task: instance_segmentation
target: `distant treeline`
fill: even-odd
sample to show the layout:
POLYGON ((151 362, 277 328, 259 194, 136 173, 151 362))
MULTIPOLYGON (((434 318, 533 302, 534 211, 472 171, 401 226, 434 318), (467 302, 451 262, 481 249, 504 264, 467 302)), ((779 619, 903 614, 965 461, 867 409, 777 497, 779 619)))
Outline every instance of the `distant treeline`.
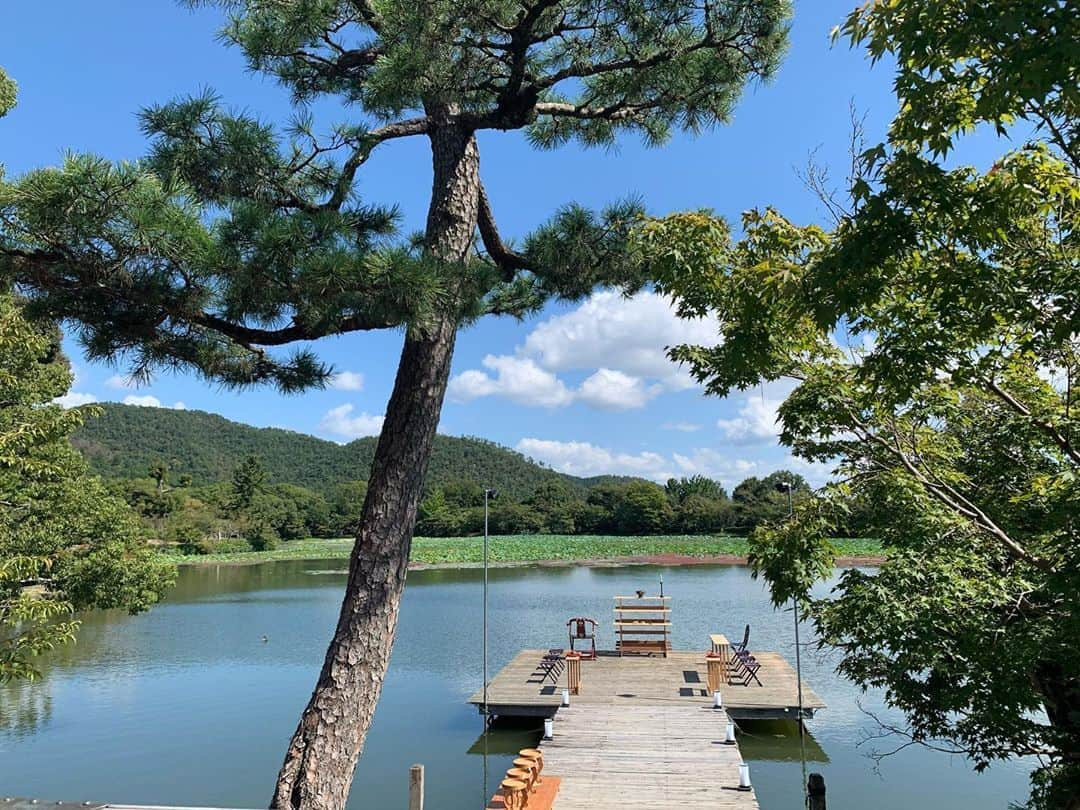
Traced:
MULTIPOLYGON (((489 531, 493 534, 614 534, 621 535, 746 533, 763 521, 780 518, 788 513, 788 497, 782 486, 791 483, 794 502, 811 490, 801 476, 780 470, 764 478, 750 477, 735 487, 730 497, 719 483, 702 476, 669 480, 665 486, 642 480, 598 483, 582 491, 558 481, 542 483, 529 497, 519 500, 501 495, 488 502, 489 531)), ((434 488, 420 505, 416 533, 423 536, 460 536, 482 533, 484 523, 483 488, 469 482, 457 482, 434 488)))
MULTIPOLYGON (((346 481, 335 486, 328 497, 300 485, 269 482, 267 467, 260 457, 252 455, 239 462, 228 481, 196 486, 187 474, 174 475, 166 462, 153 463, 143 478, 113 480, 109 485, 138 511, 149 535, 193 553, 230 552, 271 549, 281 541, 310 537, 339 537, 353 534, 367 489, 365 480, 346 481)), ((792 502, 797 503, 810 489, 799 475, 780 470, 764 478, 748 477, 728 495, 718 482, 699 476, 669 480, 665 486, 642 480, 597 483, 582 490, 558 479, 544 482, 522 500, 499 492, 488 501, 488 523, 490 534, 602 534, 625 535, 746 533, 762 522, 782 518, 790 508, 785 486, 792 485, 792 502)), ((464 536, 482 534, 484 527, 484 488, 473 482, 459 479, 431 488, 420 505, 416 533, 422 536, 464 536)))

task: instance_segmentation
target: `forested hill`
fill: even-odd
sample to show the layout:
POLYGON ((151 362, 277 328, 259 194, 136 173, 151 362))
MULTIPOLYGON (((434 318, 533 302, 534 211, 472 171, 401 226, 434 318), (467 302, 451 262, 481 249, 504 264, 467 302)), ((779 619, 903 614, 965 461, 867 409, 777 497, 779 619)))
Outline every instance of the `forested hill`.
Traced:
MULTIPOLYGON (((272 483, 293 483, 326 494, 339 482, 367 478, 375 448, 375 437, 361 438, 343 446, 305 434, 274 428, 254 428, 207 412, 143 407, 109 403, 100 417, 90 419, 72 439, 96 473, 108 478, 144 478, 151 464, 162 461, 168 464, 171 477, 190 475, 195 486, 229 479, 237 463, 250 453, 262 457, 272 483)), ((498 489, 515 499, 528 498, 540 483, 555 477, 582 489, 607 478, 582 479, 548 470, 515 451, 484 440, 437 435, 428 473, 428 486, 440 486, 454 480, 472 481, 498 489)))

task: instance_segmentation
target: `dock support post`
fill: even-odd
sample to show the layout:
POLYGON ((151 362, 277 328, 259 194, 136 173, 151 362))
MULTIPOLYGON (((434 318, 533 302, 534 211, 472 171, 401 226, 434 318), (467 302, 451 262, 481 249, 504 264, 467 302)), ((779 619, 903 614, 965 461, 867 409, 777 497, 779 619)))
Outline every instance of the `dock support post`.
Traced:
POLYGON ((808 778, 807 783, 807 810, 826 810, 826 787, 823 775, 819 773, 811 773, 808 778))
POLYGON ((424 766, 421 764, 415 764, 410 767, 409 790, 409 810, 423 810, 424 804, 424 766))

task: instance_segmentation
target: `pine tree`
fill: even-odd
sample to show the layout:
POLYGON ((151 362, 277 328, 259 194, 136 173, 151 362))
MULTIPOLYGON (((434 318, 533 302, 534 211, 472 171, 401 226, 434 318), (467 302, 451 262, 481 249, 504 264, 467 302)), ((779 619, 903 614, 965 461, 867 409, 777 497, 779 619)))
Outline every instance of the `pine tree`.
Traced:
POLYGON ((232 495, 230 501, 230 509, 240 513, 250 508, 257 495, 263 492, 267 476, 267 472, 261 458, 256 455, 249 455, 243 459, 233 472, 231 484, 232 488, 232 495))
POLYGON ((315 689, 286 755, 273 801, 275 807, 342 808, 388 664, 421 487, 446 388, 457 329, 484 315, 524 316, 553 299, 577 299, 606 284, 632 292, 647 281, 625 243, 639 207, 621 204, 599 214, 568 207, 516 249, 501 238, 481 177, 477 132, 522 130, 539 149, 571 142, 605 147, 627 132, 659 145, 676 129, 696 131, 726 122, 745 83, 772 74, 786 43, 789 0, 625 0, 605 4, 589 0, 327 0, 291 3, 215 0, 232 13, 223 35, 242 50, 251 69, 273 76, 291 90, 299 113, 285 136, 251 116, 228 112, 211 93, 149 109, 141 120, 154 145, 145 163, 115 165, 87 156, 69 158, 63 168, 30 173, 0 200, 3 226, 0 267, 32 292, 35 312, 75 323, 91 358, 130 357, 136 378, 162 366, 194 368, 215 382, 238 387, 266 381, 290 392, 323 383, 333 371, 320 362, 307 342, 355 331, 402 328, 406 337, 369 481, 340 618, 315 689), (361 203, 354 190, 361 168, 385 142, 420 137, 429 141, 434 175, 426 228, 416 242, 391 242, 396 213, 361 203), (343 102, 355 118, 319 138, 306 104, 330 98, 343 102), (284 356, 278 348, 298 341, 306 347, 284 356))

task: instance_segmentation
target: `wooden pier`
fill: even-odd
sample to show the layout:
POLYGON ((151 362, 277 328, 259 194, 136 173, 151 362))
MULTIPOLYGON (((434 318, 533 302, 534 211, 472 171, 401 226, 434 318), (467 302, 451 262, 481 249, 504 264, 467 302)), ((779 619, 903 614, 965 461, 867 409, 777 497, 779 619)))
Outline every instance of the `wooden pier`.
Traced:
MULTIPOLYGON (((684 705, 696 708, 711 704, 712 698, 708 692, 705 652, 672 651, 665 657, 621 657, 611 652, 601 652, 596 659, 581 661, 581 691, 573 700, 574 705, 602 704, 612 706, 633 704, 653 706, 684 705)), ((489 714, 510 717, 553 717, 560 706, 562 689, 566 686, 565 675, 554 681, 537 667, 545 650, 523 650, 489 682, 488 695, 489 714)), ((758 673, 763 685, 726 685, 721 688, 724 706, 734 720, 798 719, 798 694, 795 671, 778 653, 752 651, 762 666, 758 673)), ((803 719, 810 718, 826 705, 803 681, 803 719)), ((479 690, 468 699, 483 712, 483 691, 479 690)))
POLYGON ((728 717, 723 710, 715 710, 699 699, 697 703, 685 702, 620 704, 573 702, 570 707, 560 708, 555 718, 553 739, 541 742, 545 771, 561 779, 551 810, 657 810, 662 807, 689 810, 757 810, 758 804, 753 791, 738 791, 741 756, 736 745, 724 745, 728 717))

